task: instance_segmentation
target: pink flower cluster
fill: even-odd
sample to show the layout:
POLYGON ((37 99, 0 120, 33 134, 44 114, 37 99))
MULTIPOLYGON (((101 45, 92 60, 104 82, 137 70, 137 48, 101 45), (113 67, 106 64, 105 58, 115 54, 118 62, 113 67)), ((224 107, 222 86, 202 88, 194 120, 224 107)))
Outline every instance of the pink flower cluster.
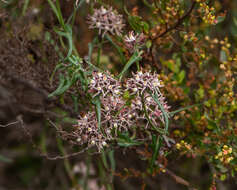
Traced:
POLYGON ((159 79, 158 80, 158 75, 154 74, 149 73, 151 72, 146 72, 144 73, 141 71, 135 74, 133 73, 131 78, 127 80, 126 86, 128 91, 129 90, 131 89, 133 92, 134 93, 140 92, 142 94, 145 90, 149 90, 153 92, 153 94, 155 89, 159 90, 160 87, 162 87, 162 85, 159 79))
POLYGON ((103 148, 105 146, 107 146, 106 140, 107 141, 111 139, 112 139, 111 132, 110 128, 106 130, 104 135, 100 130, 99 131, 97 118, 95 112, 88 112, 85 116, 81 117, 81 115, 78 120, 78 124, 76 126, 75 124, 74 136, 78 137, 77 138, 76 140, 78 145, 79 144, 81 145, 86 143, 89 145, 93 145, 97 146, 99 150, 103 148))
POLYGON ((109 9, 107 9, 103 7, 103 6, 98 9, 94 9, 94 11, 93 15, 89 15, 88 18, 89 28, 91 29, 96 28, 99 30, 99 34, 103 34, 101 35, 103 36, 108 32, 112 34, 121 35, 122 30, 124 26, 123 22, 122 15, 118 14, 114 11, 113 10, 111 6, 109 9))
POLYGON ((159 100, 166 112, 168 113, 169 107, 159 89, 162 85, 157 74, 153 74, 149 72, 139 72, 131 75, 133 76, 127 80, 124 85, 112 77, 109 73, 93 72, 89 85, 89 90, 93 97, 100 95, 101 107, 101 129, 99 129, 96 114, 96 112, 89 112, 83 117, 79 116, 78 123, 75 127, 75 132, 78 137, 77 142, 80 144, 96 145, 100 151, 110 141, 117 137, 118 131, 122 132, 127 131, 132 127, 138 127, 142 124, 146 129, 150 129, 150 124, 148 121, 147 116, 144 112, 144 105, 145 105, 147 114, 154 125, 159 126, 161 121, 164 122, 163 115, 154 99, 153 99, 151 94, 158 92, 159 100), (124 95, 125 93, 129 93, 129 96, 134 97, 129 104, 124 95))
MULTIPOLYGON (((168 112, 169 108, 170 108, 165 100, 165 98, 160 91, 160 87, 164 87, 163 86, 158 78, 158 74, 152 74, 149 72, 142 73, 144 72, 141 71, 132 75, 134 76, 127 80, 126 86, 126 90, 131 92, 132 95, 136 95, 136 98, 132 101, 131 108, 136 110, 134 111, 137 112, 141 113, 139 118, 146 120, 146 117, 144 111, 144 107, 142 103, 142 99, 141 95, 143 94, 144 99, 143 101, 150 119, 154 124, 158 126, 159 124, 159 120, 164 121, 163 115, 157 104, 151 95, 157 92, 158 98, 163 107, 166 112, 168 112)), ((146 127, 147 128, 149 124, 147 120, 146 127)))
POLYGON ((92 92, 94 95, 94 97, 101 93, 103 97, 105 97, 109 94, 113 94, 111 95, 117 97, 120 93, 121 89, 120 83, 112 77, 109 73, 93 72, 92 74, 92 78, 91 78, 89 86, 90 92, 92 92))

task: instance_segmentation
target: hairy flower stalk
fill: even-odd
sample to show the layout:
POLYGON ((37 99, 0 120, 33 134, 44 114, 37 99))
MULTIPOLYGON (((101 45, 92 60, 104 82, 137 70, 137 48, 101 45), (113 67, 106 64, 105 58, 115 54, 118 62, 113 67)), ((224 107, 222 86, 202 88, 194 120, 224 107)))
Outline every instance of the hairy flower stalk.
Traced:
POLYGON ((114 11, 113 10, 111 6, 109 9, 107 9, 102 6, 98 9, 94 9, 94 11, 93 15, 89 15, 88 18, 89 27, 90 29, 94 29, 95 28, 99 30, 99 34, 103 36, 107 33, 110 33, 114 35, 121 35, 123 27, 124 27, 122 16, 123 15, 118 14, 114 11))
POLYGON ((159 89, 162 85, 157 74, 153 74, 149 72, 139 72, 131 75, 133 76, 127 80, 124 85, 112 77, 110 73, 93 72, 89 86, 89 90, 93 97, 100 95, 101 107, 101 121, 102 131, 98 126, 96 112, 89 112, 83 117, 79 117, 78 123, 75 127, 75 132, 78 136, 77 143, 82 144, 95 145, 100 150, 107 145, 107 143, 117 137, 118 132, 128 131, 132 126, 136 126, 138 123, 145 124, 145 128, 149 130, 150 120, 155 126, 160 126, 160 121, 164 122, 163 114, 162 113, 152 96, 155 92, 155 88, 158 93, 158 98, 165 111, 168 113, 169 107, 159 89), (129 106, 124 98, 125 91, 130 93, 133 98, 129 106), (144 112, 144 102, 146 107, 146 113, 148 114, 149 120, 144 112), (143 99, 141 96, 143 93, 143 99))

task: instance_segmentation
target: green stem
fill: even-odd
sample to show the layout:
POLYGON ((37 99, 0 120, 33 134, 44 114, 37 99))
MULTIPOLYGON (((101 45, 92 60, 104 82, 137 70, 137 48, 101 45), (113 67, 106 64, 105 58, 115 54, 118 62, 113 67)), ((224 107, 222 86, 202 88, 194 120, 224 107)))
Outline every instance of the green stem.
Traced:
POLYGON ((24 16, 28 7, 30 1, 29 0, 25 0, 24 3, 23 9, 22 12, 22 16, 24 16))
POLYGON ((97 66, 101 65, 100 64, 100 60, 102 47, 102 43, 103 43, 101 38, 99 36, 98 41, 98 45, 97 58, 97 66))
POLYGON ((137 70, 140 71, 139 61, 137 60, 136 62, 137 70))
POLYGON ((164 120, 165 124, 164 122, 165 128, 165 134, 168 134, 169 121, 168 116, 169 116, 167 112, 165 110, 163 106, 159 100, 159 98, 158 94, 161 94, 157 92, 160 90, 155 88, 155 90, 154 88, 155 92, 153 95, 152 92, 149 92, 152 97, 154 100, 158 105, 161 111, 164 118, 164 120))
POLYGON ((165 131, 161 129, 156 127, 151 120, 150 121, 149 115, 146 108, 144 98, 144 94, 142 94, 140 95, 142 100, 142 104, 144 111, 146 117, 149 123, 152 127, 153 129, 162 134, 165 134, 165 131))

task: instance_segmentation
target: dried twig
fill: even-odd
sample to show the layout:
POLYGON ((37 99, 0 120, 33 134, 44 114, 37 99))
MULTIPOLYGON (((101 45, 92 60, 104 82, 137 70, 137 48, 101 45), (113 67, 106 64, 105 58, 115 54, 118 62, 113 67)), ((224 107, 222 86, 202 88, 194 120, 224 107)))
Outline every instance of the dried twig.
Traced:
POLYGON ((14 121, 16 122, 9 123, 5 125, 0 124, 0 126, 1 128, 5 128, 13 125, 19 124, 19 121, 14 121))
MULTIPOLYGON (((45 157, 49 160, 53 160, 66 159, 76 156, 85 152, 89 149, 92 147, 90 146, 89 146, 77 152, 72 153, 61 156, 62 155, 54 156, 50 156, 49 154, 42 152, 42 150, 34 143, 33 138, 31 134, 27 129, 24 124, 24 122, 22 116, 23 115, 20 115, 16 117, 18 121, 17 121, 20 125, 20 126, 28 137, 33 147, 37 149, 40 155, 41 156, 45 157)), ((92 154, 96 154, 99 152, 96 152, 92 154)), ((52 125, 52 122, 51 123, 52 125)), ((55 127, 55 124, 54 125, 55 127)))
POLYGON ((151 51, 150 51, 152 59, 152 62, 154 66, 158 67, 158 66, 155 60, 154 50, 153 50, 155 46, 155 41, 160 38, 164 36, 168 33, 172 31, 173 30, 175 30, 178 26, 182 24, 185 19, 191 14, 196 4, 196 1, 193 1, 191 6, 189 10, 179 19, 178 20, 174 25, 168 28, 167 26, 166 29, 166 30, 154 38, 151 38, 152 42, 151 51))
POLYGON ((167 169, 165 169, 167 174, 172 178, 176 181, 175 182, 186 186, 191 190, 198 190, 196 188, 192 187, 192 185, 187 181, 181 177, 176 175, 175 173, 167 169))
POLYGON ((73 153, 62 156, 49 156, 49 155, 45 153, 41 153, 40 155, 45 157, 49 160, 53 160, 66 159, 76 156, 77 156, 81 154, 86 152, 90 147, 87 147, 85 148, 80 151, 73 153))
POLYGON ((196 0, 195 2, 194 0, 190 8, 186 13, 185 15, 184 15, 179 19, 178 20, 174 25, 168 28, 163 32, 157 36, 153 39, 151 40, 153 41, 157 40, 157 39, 162 37, 171 31, 175 29, 181 24, 182 24, 185 19, 191 14, 196 4, 196 0))

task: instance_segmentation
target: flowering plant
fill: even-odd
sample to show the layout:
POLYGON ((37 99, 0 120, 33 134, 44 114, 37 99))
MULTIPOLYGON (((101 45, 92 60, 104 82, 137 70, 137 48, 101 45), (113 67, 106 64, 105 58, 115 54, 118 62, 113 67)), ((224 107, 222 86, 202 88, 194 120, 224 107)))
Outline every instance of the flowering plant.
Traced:
MULTIPOLYGON (((33 110, 33 116, 38 114, 45 119, 43 125, 53 125, 58 134, 57 143, 46 142, 46 132, 41 134, 36 144, 40 143, 40 154, 50 159, 64 159, 64 172, 70 182, 65 185, 66 189, 138 189, 134 184, 127 180, 124 186, 117 180, 131 178, 137 178, 142 189, 161 189, 178 187, 177 184, 170 185, 170 180, 164 180, 164 173, 170 176, 175 182, 192 189, 199 185, 201 189, 215 189, 223 186, 236 177, 237 167, 237 126, 236 122, 237 104, 237 51, 236 47, 237 21, 234 9, 228 12, 228 8, 237 6, 235 1, 211 0, 150 0, 116 1, 94 0, 47 0, 48 4, 41 0, 33 1, 11 1, 1 0, 0 6, 3 4, 0 28, 7 32, 4 43, 11 48, 1 48, 0 52, 4 54, 0 60, 0 71, 5 72, 9 68, 24 74, 29 66, 36 68, 32 74, 30 67, 29 78, 40 77, 31 84, 26 81, 22 82, 43 96, 43 110, 33 110), (29 33, 25 39, 12 28, 30 20, 29 33), (46 144, 57 146, 63 155, 52 157, 47 155, 46 144), (10 60, 17 55, 27 63, 23 69, 20 65, 12 66, 10 60), (77 159, 67 159, 80 154, 85 157, 79 159, 84 165, 84 175, 77 166, 77 159), (20 51, 12 51, 11 37, 20 51), (35 81, 39 83, 43 90, 34 87, 35 81), (15 21, 21 14, 23 21, 15 21), (41 2, 43 7, 36 8, 41 2), (14 10, 10 19, 10 10, 14 10), (189 167, 194 167, 191 173, 189 167)), ((23 123, 28 117, 19 117, 16 123, 20 124, 34 144, 34 140, 23 123)), ((0 78, 14 83, 15 76, 11 79, 0 72, 0 78)), ((23 114, 31 109, 22 108, 16 111, 10 105, 9 109, 23 114)), ((26 101, 25 93, 15 95, 26 101)), ((0 102, 0 108, 5 107, 5 101, 0 102)), ((0 92, 0 96, 6 97, 5 93, 0 92)), ((0 124, 0 128, 9 126, 0 124)), ((231 185, 225 189, 234 189, 231 185)), ((35 103, 32 107, 39 107, 35 103)), ((1 109, 0 116, 4 115, 1 109)))
MULTIPOLYGON (((160 126, 159 121, 165 122, 163 114, 159 107, 153 98, 152 95, 158 92, 158 100, 167 114, 169 107, 167 104, 164 97, 161 93, 159 87, 162 87, 158 78, 158 75, 148 72, 144 73, 140 71, 127 80, 123 85, 118 81, 112 77, 110 73, 93 72, 88 89, 93 98, 99 97, 101 104, 99 119, 96 115, 96 112, 89 112, 84 116, 79 118, 78 123, 75 127, 73 138, 75 140, 80 144, 96 145, 99 151, 108 144, 108 142, 114 139, 118 136, 118 132, 122 133, 122 132, 131 130, 133 126, 138 124, 139 122, 144 124, 146 130, 151 129, 151 124, 154 129, 158 129, 154 126, 160 126), (133 97, 129 105, 128 106, 126 99, 122 96, 127 92, 133 97), (100 120, 100 124, 98 124, 98 120, 100 120)), ((136 126, 141 128, 142 126, 136 126)))

